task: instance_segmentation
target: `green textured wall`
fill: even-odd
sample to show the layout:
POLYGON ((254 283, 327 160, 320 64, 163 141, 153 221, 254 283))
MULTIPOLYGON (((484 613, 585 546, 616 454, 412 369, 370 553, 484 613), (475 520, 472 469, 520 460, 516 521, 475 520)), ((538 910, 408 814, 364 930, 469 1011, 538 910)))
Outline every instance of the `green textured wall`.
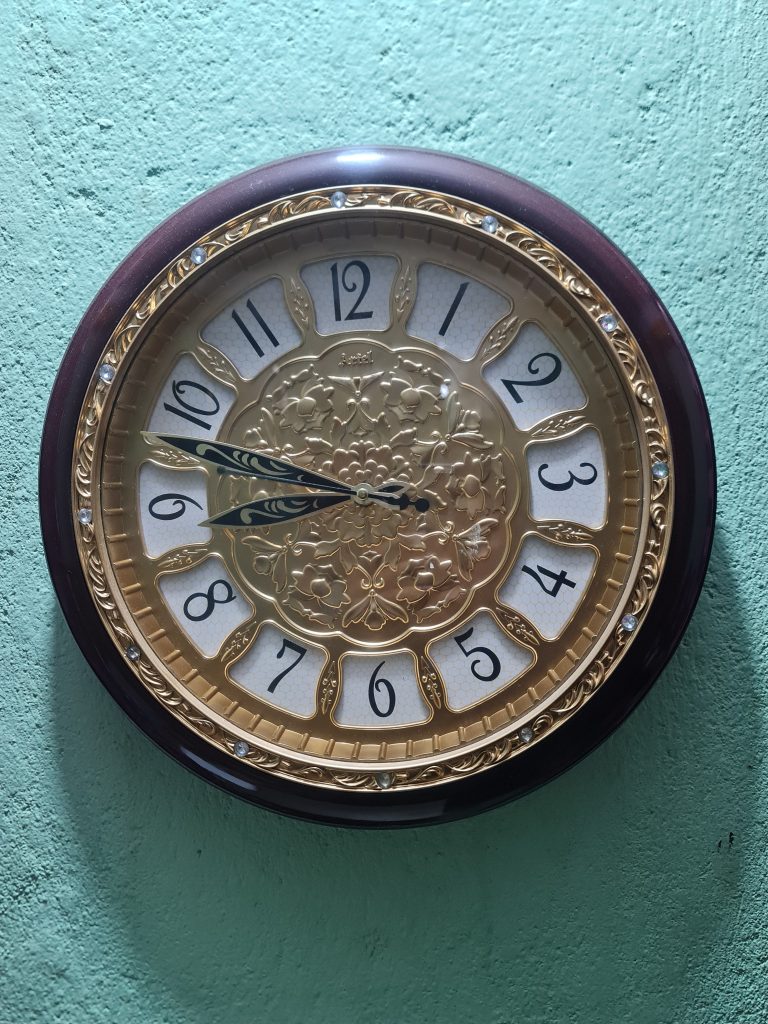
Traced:
POLYGON ((768 1018, 766 856, 766 504, 765 210, 767 17, 757 3, 705 0, 690 5, 632 0, 389 2, 90 2, 4 2, 0 46, 0 169, 2 420, 0 663, 2 667, 2 840, 0 844, 0 1022, 360 1024, 762 1022, 768 1018), (720 467, 719 527, 705 593, 683 646, 643 706, 599 751, 546 789, 480 818, 434 829, 383 834, 345 832, 288 821, 220 795, 157 752, 128 722, 92 676, 61 619, 44 566, 36 514, 36 451, 49 388, 70 334, 101 282, 138 240, 182 203, 224 177, 280 156, 334 144, 370 141, 447 149, 500 165, 554 192, 603 228, 654 282, 692 350, 713 415, 720 467))

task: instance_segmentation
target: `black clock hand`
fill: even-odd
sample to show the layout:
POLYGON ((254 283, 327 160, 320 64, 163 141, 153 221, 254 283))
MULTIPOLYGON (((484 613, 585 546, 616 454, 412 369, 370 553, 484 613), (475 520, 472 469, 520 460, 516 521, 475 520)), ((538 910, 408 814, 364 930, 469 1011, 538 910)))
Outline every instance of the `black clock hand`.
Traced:
POLYGON ((347 496, 356 493, 354 489, 330 477, 299 467, 285 459, 268 456, 249 449, 220 442, 179 436, 144 432, 145 439, 151 443, 168 445, 203 462, 229 472, 252 476, 260 479, 292 484, 336 492, 347 496))
POLYGON ((351 499, 354 495, 334 494, 282 495, 248 502, 213 516, 199 525, 230 527, 258 527, 278 524, 311 515, 340 503, 351 499))

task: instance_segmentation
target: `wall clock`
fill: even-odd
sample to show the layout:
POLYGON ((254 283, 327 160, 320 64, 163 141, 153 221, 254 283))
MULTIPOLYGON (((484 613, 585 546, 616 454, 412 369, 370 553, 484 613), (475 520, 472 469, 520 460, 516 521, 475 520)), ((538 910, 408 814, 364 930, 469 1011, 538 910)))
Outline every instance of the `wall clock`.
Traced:
POLYGON ((706 406, 690 359, 670 318, 638 271, 595 229, 555 199, 501 171, 442 154, 376 147, 311 154, 248 172, 191 202, 152 233, 115 271, 90 307, 69 346, 52 392, 42 445, 40 491, 43 534, 53 580, 69 626, 98 677, 135 722, 162 748, 210 782, 266 807, 327 822, 381 827, 441 821, 493 806, 549 779, 586 753, 618 725, 648 689, 681 638, 700 590, 710 549, 714 512, 714 457, 706 406))

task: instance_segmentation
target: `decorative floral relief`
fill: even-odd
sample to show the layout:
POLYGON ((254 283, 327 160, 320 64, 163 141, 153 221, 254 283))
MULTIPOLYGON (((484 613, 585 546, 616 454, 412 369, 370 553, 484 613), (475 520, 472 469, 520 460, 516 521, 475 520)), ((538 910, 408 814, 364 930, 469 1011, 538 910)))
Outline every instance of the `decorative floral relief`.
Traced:
MULTIPOLYGON (((338 353, 308 364, 291 363, 290 374, 274 377, 265 394, 238 416, 232 440, 272 455, 285 457, 354 488, 365 486, 375 490, 395 482, 405 484, 409 496, 428 499, 429 510, 402 509, 374 501, 361 505, 352 499, 285 529, 238 530, 232 545, 243 577, 260 592, 278 601, 284 613, 300 624, 352 633, 371 630, 387 638, 402 632, 409 622, 437 624, 458 609, 472 587, 497 570, 505 547, 510 486, 516 495, 517 472, 501 448, 503 426, 488 400, 457 384, 447 389, 448 371, 436 358, 433 366, 376 349, 376 360, 386 368, 357 376, 338 375, 338 353)), ((230 477, 226 482, 224 500, 236 505, 272 493, 252 478, 230 477)))

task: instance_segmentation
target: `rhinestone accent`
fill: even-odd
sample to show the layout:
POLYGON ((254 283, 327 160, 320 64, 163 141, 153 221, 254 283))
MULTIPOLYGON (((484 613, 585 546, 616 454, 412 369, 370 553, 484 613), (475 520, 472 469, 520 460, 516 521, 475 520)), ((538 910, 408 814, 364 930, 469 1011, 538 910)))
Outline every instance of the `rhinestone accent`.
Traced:
POLYGON ((392 787, 393 783, 393 776, 389 773, 378 773, 376 776, 376 782, 380 789, 386 790, 392 787))
POLYGON ((652 465, 652 475, 655 480, 663 480, 668 478, 669 474, 669 465, 665 462, 657 462, 652 465))
POLYGON ((100 379, 105 383, 111 383, 115 376, 115 368, 107 363, 101 365, 99 372, 100 379))
POLYGON ((486 215, 482 218, 481 225, 483 230, 491 234, 495 234, 499 228, 499 222, 497 218, 491 215, 486 215))
POLYGON ((88 508, 81 508, 78 512, 78 520, 80 524, 85 525, 91 525, 93 517, 92 514, 92 510, 88 508))
POLYGON ((621 626, 625 632, 634 632, 639 624, 639 620, 635 615, 630 613, 624 616, 621 620, 621 626))
POLYGON ((440 385, 439 392, 439 397, 442 399, 446 399, 449 394, 449 388, 448 384, 444 382, 440 385))
POLYGON ((608 313, 600 316, 597 321, 600 327, 607 333, 612 333, 618 328, 618 322, 616 318, 613 314, 608 313))
POLYGON ((243 740, 237 740, 233 746, 233 751, 237 757, 242 758, 248 754, 250 750, 249 744, 243 740))
POLYGON ((520 731, 520 736, 521 740, 525 743, 529 743, 533 740, 534 736, 533 730, 528 726, 524 726, 520 731))
POLYGON ((202 265, 207 259, 207 251, 201 246, 197 246, 191 251, 190 256, 191 261, 196 265, 202 265))
POLYGON ((126 649, 126 655, 128 659, 134 662, 138 661, 141 655, 140 649, 135 645, 131 644, 126 649))
POLYGON ((338 209, 342 208, 345 206, 347 199, 346 193, 342 191, 336 191, 331 195, 330 200, 332 206, 338 209))

